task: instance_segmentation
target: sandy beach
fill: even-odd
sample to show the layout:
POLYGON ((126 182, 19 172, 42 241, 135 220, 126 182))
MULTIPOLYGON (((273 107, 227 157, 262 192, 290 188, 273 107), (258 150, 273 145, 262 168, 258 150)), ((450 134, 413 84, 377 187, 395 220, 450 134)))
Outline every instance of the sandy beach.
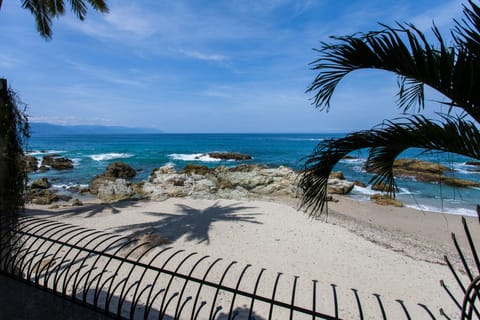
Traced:
MULTIPOLYGON (((440 280, 445 280, 455 293, 457 289, 454 278, 442 258, 446 254, 459 264, 451 238, 451 232, 457 233, 461 246, 466 246, 460 216, 417 211, 413 209, 386 207, 338 196, 339 202, 329 204, 329 214, 317 219, 311 219, 304 212, 296 210, 296 199, 284 199, 249 201, 221 200, 204 200, 188 198, 173 198, 163 201, 126 201, 109 204, 101 204, 95 201, 80 207, 61 207, 57 209, 48 209, 44 206, 29 206, 25 213, 91 228, 140 237, 144 234, 155 234, 174 248, 237 262, 244 265, 250 264, 255 268, 264 268, 273 275, 280 271, 285 278, 297 276, 304 281, 318 280, 319 292, 331 290, 332 283, 338 286, 340 317, 349 318, 357 306, 342 301, 353 301, 352 288, 357 289, 362 299, 366 318, 381 318, 373 294, 380 294, 388 313, 395 319, 403 313, 396 299, 404 301, 409 311, 415 314, 419 303, 427 305, 437 315, 440 307, 454 315, 456 307, 440 285, 440 280)), ((476 219, 466 217, 478 246, 480 229, 476 219)), ((332 302, 327 298, 322 302, 325 309, 332 309, 332 302)), ((419 316, 428 318, 423 311, 419 316)))

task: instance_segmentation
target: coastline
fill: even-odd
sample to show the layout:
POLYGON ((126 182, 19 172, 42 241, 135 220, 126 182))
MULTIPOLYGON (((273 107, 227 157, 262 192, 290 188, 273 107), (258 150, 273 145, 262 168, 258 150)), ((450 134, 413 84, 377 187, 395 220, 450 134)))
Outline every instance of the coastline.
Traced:
MULTIPOLYGON (((424 303, 436 311, 441 307, 447 310, 455 310, 450 299, 439 285, 439 281, 443 279, 455 286, 453 277, 442 259, 445 253, 460 267, 449 233, 456 232, 461 247, 466 246, 460 216, 423 212, 409 208, 397 208, 356 201, 343 196, 336 196, 338 203, 329 203, 329 214, 313 220, 305 213, 297 210, 297 199, 286 197, 274 197, 253 200, 195 199, 190 197, 172 198, 162 201, 141 200, 137 201, 126 200, 105 205, 96 200, 90 201, 79 207, 61 206, 57 209, 46 209, 46 206, 27 205, 26 214, 52 219, 85 227, 139 237, 145 233, 158 235, 162 239, 168 239, 168 245, 175 248, 212 256, 264 268, 272 272, 280 272, 289 277, 297 276, 305 280, 317 279, 323 287, 335 284, 343 295, 348 295, 350 288, 355 288, 368 297, 377 292, 386 301, 404 300, 408 304, 424 303)), ((465 217, 474 235, 480 235, 480 228, 476 218, 465 217)), ((476 236, 474 240, 479 243, 480 239, 476 236)))

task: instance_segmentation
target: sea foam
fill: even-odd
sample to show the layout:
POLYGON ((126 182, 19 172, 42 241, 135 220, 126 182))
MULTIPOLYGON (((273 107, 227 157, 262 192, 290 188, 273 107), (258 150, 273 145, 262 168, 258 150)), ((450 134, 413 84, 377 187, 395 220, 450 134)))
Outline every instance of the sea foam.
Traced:
POLYGON ((413 208, 414 209, 424 211, 442 213, 443 213, 466 216, 471 216, 476 217, 477 215, 476 211, 472 209, 462 208, 454 208, 444 207, 443 209, 438 207, 420 204, 405 204, 405 207, 413 208))
POLYGON ((222 160, 220 159, 213 158, 206 154, 202 153, 188 154, 178 154, 174 153, 174 154, 167 155, 172 159, 174 160, 191 161, 212 162, 218 162, 222 160))
POLYGON ((41 155, 56 154, 64 153, 67 151, 59 150, 33 150, 25 153, 27 155, 33 156, 37 155, 41 155))
POLYGON ((116 159, 127 158, 133 157, 135 155, 128 153, 101 153, 103 154, 98 154, 90 155, 89 157, 94 160, 97 161, 104 161, 116 159))

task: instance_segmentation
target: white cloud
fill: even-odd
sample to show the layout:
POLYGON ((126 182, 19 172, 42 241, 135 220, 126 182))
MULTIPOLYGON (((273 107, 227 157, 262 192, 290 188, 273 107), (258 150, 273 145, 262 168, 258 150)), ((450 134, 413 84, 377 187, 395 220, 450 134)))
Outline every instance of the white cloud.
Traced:
POLYGON ((78 71, 96 80, 106 81, 114 84, 140 86, 145 84, 145 80, 144 80, 120 73, 117 71, 113 71, 107 68, 102 66, 82 64, 77 62, 71 61, 66 62, 78 71))
POLYGON ((16 67, 21 64, 21 61, 19 59, 6 54, 0 54, 0 68, 4 68, 8 69, 16 67))
POLYGON ((84 118, 73 116, 65 116, 61 117, 57 116, 52 117, 48 116, 30 116, 29 121, 34 123, 39 122, 47 123, 59 125, 112 125, 112 121, 109 119, 96 117, 90 118, 84 118))
POLYGON ((461 2, 457 0, 447 2, 437 2, 441 4, 426 11, 421 14, 414 17, 410 20, 416 27, 423 31, 428 30, 433 26, 433 21, 438 28, 453 25, 453 19, 461 16, 463 7, 462 8, 461 2))
POLYGON ((196 59, 201 60, 219 62, 223 62, 227 60, 227 57, 223 55, 219 54, 209 53, 204 53, 196 51, 192 51, 180 49, 175 51, 187 57, 196 59))

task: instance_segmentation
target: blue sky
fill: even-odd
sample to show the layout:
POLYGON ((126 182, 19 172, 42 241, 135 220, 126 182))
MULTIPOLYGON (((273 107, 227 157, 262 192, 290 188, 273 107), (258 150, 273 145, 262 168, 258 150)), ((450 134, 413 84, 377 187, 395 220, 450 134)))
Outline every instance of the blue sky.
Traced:
MULTIPOLYGON (((446 32, 453 24, 451 19, 461 17, 462 1, 410 0, 401 1, 379 0, 360 1, 302 0, 245 0, 211 1, 109 0, 110 14, 102 15, 90 10, 84 22, 77 21, 69 12, 63 17, 54 21, 52 41, 45 41, 36 32, 33 18, 28 11, 21 9, 21 1, 4 1, 0 15, 1 40, 0 63, 1 77, 5 77, 27 105, 31 121, 61 124, 94 124, 157 128, 166 132, 343 132, 370 128, 385 119, 399 117, 399 110, 395 107, 396 77, 377 71, 352 73, 338 88, 329 113, 317 111, 310 103, 311 94, 306 94, 305 90, 316 75, 307 65, 316 58, 313 49, 330 36, 379 29, 377 22, 392 24, 397 21, 414 23, 423 30, 428 30, 433 19, 440 29, 446 32)), ((442 110, 438 105, 430 105, 426 114, 442 110)))

